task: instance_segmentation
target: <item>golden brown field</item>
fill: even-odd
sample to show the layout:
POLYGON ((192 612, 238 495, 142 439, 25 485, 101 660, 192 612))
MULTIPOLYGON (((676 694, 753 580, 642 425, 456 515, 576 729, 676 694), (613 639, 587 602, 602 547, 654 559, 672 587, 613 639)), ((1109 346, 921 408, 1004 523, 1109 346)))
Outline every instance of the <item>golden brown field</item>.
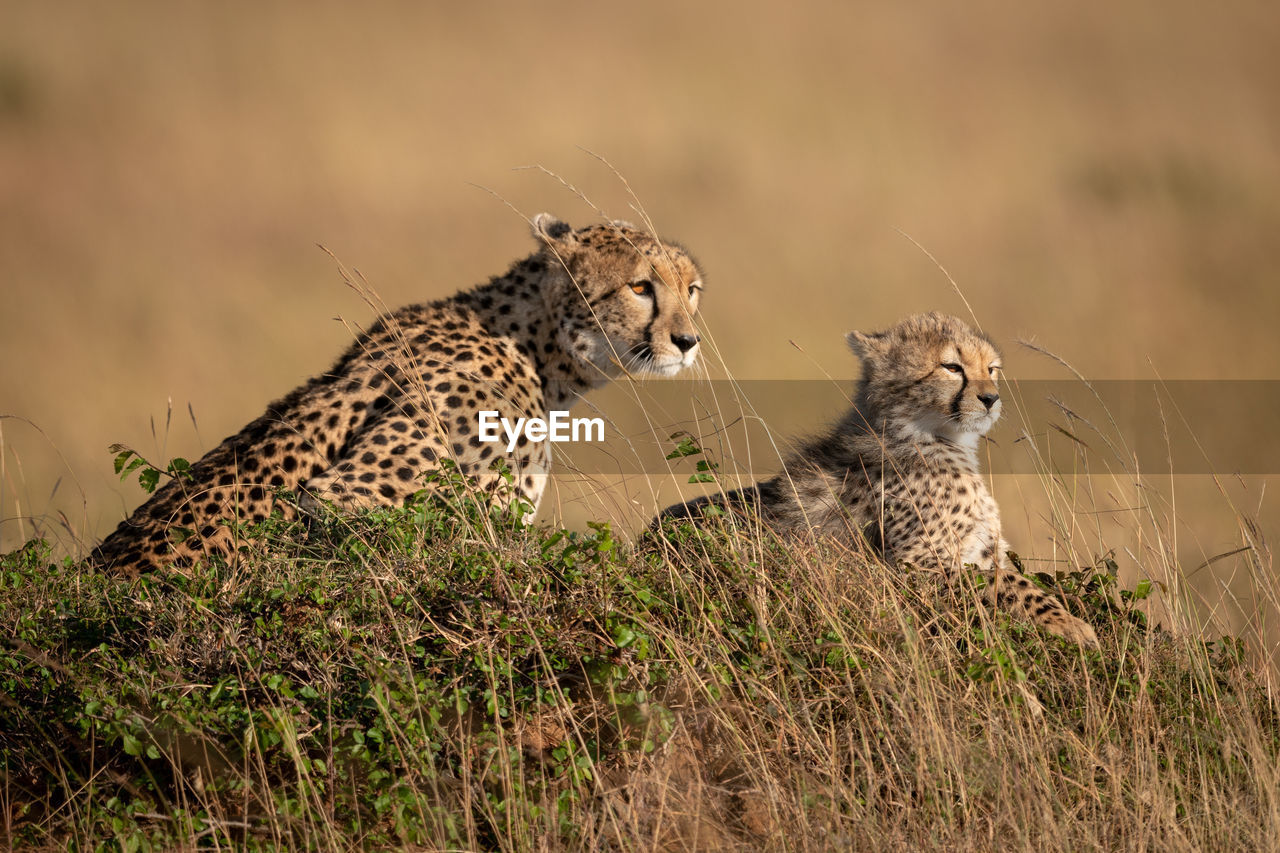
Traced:
MULTIPOLYGON (((1069 375, 1050 360, 1013 343, 1031 337, 1093 379, 1277 379, 1280 234, 1280 15, 1262 3, 1165 3, 685 4, 660 1, 640 4, 371 4, 355 15, 346 4, 0 3, 0 416, 0 532, 0 550, 42 531, 74 553, 112 528, 143 495, 113 475, 107 445, 121 441, 152 457, 197 456, 298 382, 325 367, 370 313, 316 242, 362 272, 388 305, 437 298, 484 279, 533 246, 520 214, 551 210, 577 224, 597 215, 581 196, 533 164, 555 172, 610 215, 635 218, 627 188, 590 150, 617 166, 662 232, 690 246, 710 274, 704 318, 711 375, 757 380, 853 375, 840 338, 849 328, 879 328, 914 310, 968 311, 926 249, 956 280, 984 327, 1006 345, 1009 376, 1028 380, 1069 375)), ((1242 545, 1239 518, 1260 517, 1263 533, 1277 528, 1265 470, 1222 471, 1221 488, 1205 475, 1160 479, 1156 515, 1171 517, 1185 571, 1242 545)), ((1033 478, 997 478, 1012 541, 1047 560, 1060 555, 1044 487, 1033 478)), ((1215 602, 1227 588, 1225 624, 1270 632, 1252 619, 1277 597, 1244 569, 1245 554, 1218 560, 1191 581, 1215 602)), ((620 512, 633 525, 675 492, 644 480, 584 498, 571 486, 546 502, 545 514, 575 519, 620 512)), ((1068 552, 1083 560, 1125 545, 1096 523, 1068 552)), ((1127 504, 1129 482, 1100 479, 1088 512, 1127 504)), ((759 413, 784 434, 805 425, 763 403, 759 413)), ((994 438, 1011 445, 1021 429, 1012 409, 994 438)), ((1274 420, 1261 418, 1250 442, 1272 445, 1274 420)), ((1141 542, 1121 569, 1142 575, 1141 542)))

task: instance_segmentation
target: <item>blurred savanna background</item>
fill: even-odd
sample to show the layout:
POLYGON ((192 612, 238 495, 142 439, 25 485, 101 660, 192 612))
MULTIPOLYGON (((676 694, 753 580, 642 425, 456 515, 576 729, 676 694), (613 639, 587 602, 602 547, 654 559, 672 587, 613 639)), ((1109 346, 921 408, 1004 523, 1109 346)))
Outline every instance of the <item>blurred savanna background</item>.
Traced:
MULTIPOLYGON (((154 460, 199 456, 302 380, 326 367, 374 314, 318 244, 358 271, 388 306, 434 299, 486 279, 535 247, 523 218, 547 209, 576 225, 607 215, 652 223, 693 250, 708 275, 703 321, 708 376, 749 380, 848 379, 857 371, 841 340, 848 329, 881 329, 909 313, 934 309, 971 316, 1004 345, 1011 380, 1069 379, 1066 368, 1014 341, 1031 339, 1093 380, 1242 381, 1240 394, 1266 392, 1280 362, 1280 240, 1280 14, 1263 2, 964 3, 635 3, 297 4, 140 2, 31 4, 0 0, 0 409, 0 549, 42 533, 79 555, 145 497, 113 474, 108 445, 121 441, 154 460)), ((1111 549, 1129 579, 1144 575, 1144 536, 1169 537, 1205 615, 1268 643, 1275 579, 1257 575, 1277 514, 1265 493, 1270 465, 1213 468, 1212 456, 1180 469, 1220 473, 1144 478, 1139 487, 1124 469, 1073 471, 1072 438, 1058 437, 1067 478, 998 476, 995 485, 1014 544, 1043 565, 1098 559, 1111 549)), ((542 514, 574 524, 605 515, 634 530, 688 477, 564 477, 542 514)), ((1088 433, 1051 407, 1024 421, 1012 405, 992 438, 1007 451, 1022 437, 1088 433)), ((848 383, 834 382, 829 405, 810 412, 753 400, 758 416, 783 437, 833 417, 848 383)), ((1274 388, 1253 434, 1232 443, 1274 445, 1274 388)), ((617 429, 660 433, 666 422, 617 429)))

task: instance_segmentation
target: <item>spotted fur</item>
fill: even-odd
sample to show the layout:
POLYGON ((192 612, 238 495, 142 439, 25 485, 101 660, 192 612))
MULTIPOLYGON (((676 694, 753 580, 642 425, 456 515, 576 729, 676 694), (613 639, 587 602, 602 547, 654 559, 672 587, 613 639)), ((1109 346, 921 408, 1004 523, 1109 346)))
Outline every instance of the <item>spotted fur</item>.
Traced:
POLYGON ((425 487, 424 475, 449 458, 484 488, 497 491, 501 476, 491 466, 502 456, 514 477, 514 493, 537 508, 551 466, 548 445, 523 438, 509 456, 504 445, 479 441, 478 411, 495 409, 505 418, 546 417, 549 410, 568 410, 585 392, 625 372, 669 375, 693 364, 700 338, 693 322, 702 289, 702 275, 686 251, 623 222, 574 229, 545 213, 532 221, 539 250, 483 285, 441 301, 409 306, 382 317, 328 370, 295 389, 190 467, 191 477, 168 482, 105 539, 92 556, 97 562, 123 574, 188 564, 207 553, 232 554, 236 549, 230 517, 261 522, 277 507, 289 517, 297 510, 275 500, 279 488, 297 491, 304 505, 322 498, 344 506, 397 505, 425 487))
POLYGON ((846 340, 864 365, 853 409, 825 435, 806 442, 788 461, 782 473, 751 488, 668 508, 666 516, 701 518, 711 503, 754 509, 774 530, 809 531, 870 543, 890 565, 905 564, 936 570, 949 581, 966 565, 976 565, 989 578, 985 591, 989 604, 995 604, 1075 642, 1093 647, 1098 642, 1091 626, 1070 614, 1060 601, 1008 566, 998 508, 982 477, 977 453, 979 440, 998 419, 1001 409, 997 381, 1002 359, 993 342, 954 317, 933 313, 912 316, 887 331, 871 334, 851 331, 846 340))

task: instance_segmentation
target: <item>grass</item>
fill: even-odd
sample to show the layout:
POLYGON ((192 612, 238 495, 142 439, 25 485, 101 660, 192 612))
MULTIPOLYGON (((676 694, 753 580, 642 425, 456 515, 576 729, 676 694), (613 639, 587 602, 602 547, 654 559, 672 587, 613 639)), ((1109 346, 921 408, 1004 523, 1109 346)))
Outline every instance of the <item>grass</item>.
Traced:
MULTIPOLYGON (((525 525, 526 505, 491 506, 447 465, 408 507, 271 519, 238 531, 235 559, 212 558, 188 571, 122 581, 34 539, 0 558, 0 832, 11 847, 126 851, 189 848, 527 850, 1254 850, 1280 845, 1280 716, 1268 660, 1276 601, 1269 549, 1245 510, 1234 509, 1242 545, 1220 556, 1247 569, 1259 607, 1239 639, 1220 635, 1196 608, 1179 555, 1176 505, 1137 473, 1132 450, 1099 395, 1092 420, 1058 402, 1062 423, 1033 414, 1017 385, 1008 394, 1023 426, 1013 444, 1033 462, 1052 554, 1033 548, 1019 564, 1097 628, 1102 647, 1087 651, 980 607, 980 576, 952 590, 827 541, 781 540, 755 525, 702 530, 676 523, 628 542, 607 522, 525 525), (1105 465, 1084 451, 1086 441, 1107 450, 1105 465)), ((692 483, 733 485, 752 449, 732 437, 751 409, 726 399, 673 441, 667 460, 692 483)), ((185 459, 157 466, 123 445, 113 447, 116 472, 152 491, 162 477, 184 477, 185 459)), ((644 410, 654 437, 669 413, 644 410)))
MULTIPOLYGON (((0 327, 0 489, 0 616, 0 814, 11 845, 66 847, 750 848, 1275 848, 1274 568, 1258 524, 1268 474, 1174 486, 1148 476, 1035 476, 995 483, 1012 539, 1103 629, 1103 651, 1085 655, 933 593, 858 557, 745 532, 677 533, 679 552, 641 551, 585 521, 616 507, 553 494, 551 527, 527 529, 483 512, 426 506, 292 529, 275 522, 237 566, 209 565, 197 577, 118 583, 60 556, 106 533, 134 502, 110 475, 101 445, 118 436, 156 457, 198 454, 324 362, 350 334, 325 318, 364 307, 323 289, 333 264, 308 246, 320 240, 361 263, 395 304, 448 295, 530 247, 520 224, 470 181, 494 186, 525 210, 557 209, 577 223, 591 212, 516 164, 550 161, 622 217, 629 205, 610 172, 582 167, 578 145, 609 154, 662 206, 661 230, 690 244, 709 270, 707 317, 736 377, 814 376, 814 365, 847 365, 839 335, 930 306, 959 311, 944 280, 895 228, 947 261, 998 338, 1035 331, 1097 377, 1271 378, 1275 362, 1276 115, 1270 85, 1277 20, 1256 4, 1167 4, 1156 21, 1142 4, 900 5, 876 13, 815 1, 770 16, 670 3, 546 14, 546 9, 383 10, 352 19, 339 7, 256 14, 133 2, 133 15, 12 3, 0 42, 0 145, 10 163, 0 261, 8 282, 0 327), (147 414, 175 395, 201 427, 146 444, 147 414), (1105 562, 1113 552, 1129 588, 1174 634, 1144 626, 1105 562), (57 548, 26 545, 30 523, 57 548)), ((646 483, 609 484, 648 512, 658 504, 646 483)))
POLYGON ((923 580, 822 542, 779 541, 756 529, 701 531, 679 525, 626 544, 603 522, 580 532, 522 525, 518 514, 460 498, 299 522, 265 521, 233 564, 212 559, 189 574, 118 582, 35 541, 0 558, 0 746, 4 832, 11 846, 115 850, 244 847, 252 849, 743 850, 1029 849, 1272 850, 1280 841, 1280 712, 1266 676, 1238 641, 1169 633, 1150 623, 1144 607, 1152 582, 1121 590, 1111 560, 1038 577, 1098 628, 1102 648, 1087 652, 982 609, 973 590, 944 593, 923 580))

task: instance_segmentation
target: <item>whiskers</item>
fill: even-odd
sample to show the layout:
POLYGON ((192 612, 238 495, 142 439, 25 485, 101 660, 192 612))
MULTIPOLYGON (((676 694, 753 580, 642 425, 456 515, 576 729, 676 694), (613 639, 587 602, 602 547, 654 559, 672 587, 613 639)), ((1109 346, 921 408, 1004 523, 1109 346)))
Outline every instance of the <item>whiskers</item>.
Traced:
POLYGON ((624 350, 610 341, 612 353, 610 361, 629 375, 650 374, 669 377, 692 370, 705 370, 702 360, 697 357, 697 350, 692 350, 679 356, 662 356, 655 352, 651 344, 647 342, 639 342, 624 350))
POLYGON ((964 445, 973 444, 993 426, 997 418, 992 412, 939 410, 909 413, 903 412, 897 413, 895 430, 900 437, 909 441, 940 439, 964 445))
POLYGON ((639 342, 619 355, 619 362, 627 372, 658 372, 654 353, 648 342, 639 342))
POLYGON ((619 362, 628 373, 647 373, 665 376, 672 376, 691 366, 700 363, 695 359, 690 363, 681 358, 674 360, 664 359, 660 360, 648 342, 641 342, 624 351, 619 358, 619 362))

